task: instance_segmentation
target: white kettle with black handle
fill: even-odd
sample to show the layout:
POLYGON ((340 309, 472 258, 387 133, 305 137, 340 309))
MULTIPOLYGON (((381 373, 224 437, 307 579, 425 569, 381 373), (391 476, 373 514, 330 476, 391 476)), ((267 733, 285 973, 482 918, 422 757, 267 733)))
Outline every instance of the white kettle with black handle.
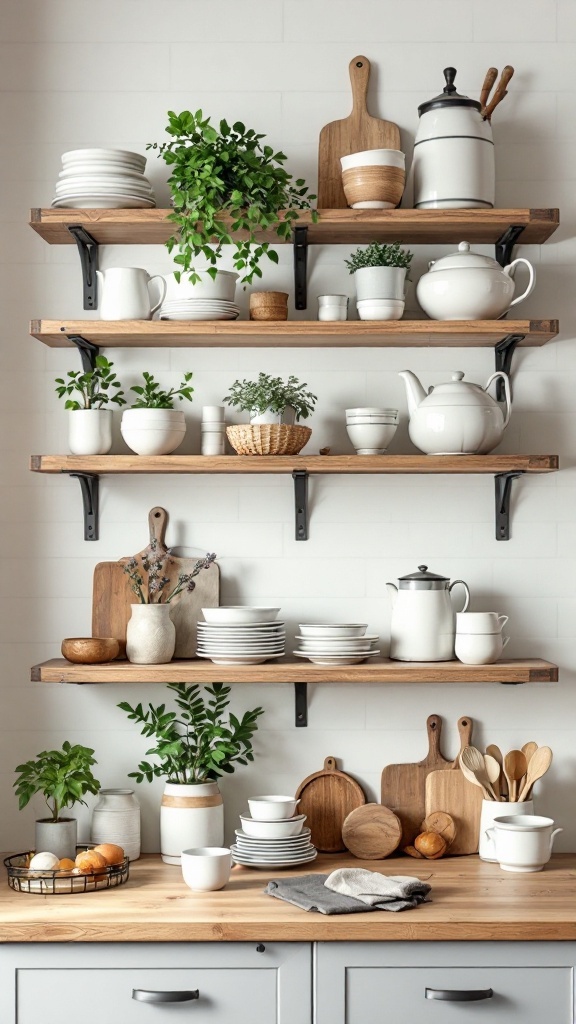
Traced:
POLYGON ((454 659, 456 613, 451 600, 451 590, 460 584, 465 590, 464 606, 458 611, 467 611, 470 599, 468 584, 461 580, 450 582, 449 578, 429 572, 427 565, 420 565, 417 572, 399 578, 397 587, 394 583, 386 583, 392 602, 390 658, 395 660, 421 662, 447 661, 454 659))

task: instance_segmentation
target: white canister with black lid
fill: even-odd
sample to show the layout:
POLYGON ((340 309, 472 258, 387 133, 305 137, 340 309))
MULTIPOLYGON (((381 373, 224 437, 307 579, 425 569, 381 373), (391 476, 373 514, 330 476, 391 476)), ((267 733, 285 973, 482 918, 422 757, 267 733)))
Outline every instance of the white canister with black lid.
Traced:
POLYGON ((459 94, 454 84, 456 73, 455 68, 445 68, 446 85, 442 93, 418 107, 420 119, 415 141, 413 169, 414 179, 414 208, 427 209, 493 208, 495 200, 495 170, 494 147, 490 122, 482 118, 480 102, 459 94))

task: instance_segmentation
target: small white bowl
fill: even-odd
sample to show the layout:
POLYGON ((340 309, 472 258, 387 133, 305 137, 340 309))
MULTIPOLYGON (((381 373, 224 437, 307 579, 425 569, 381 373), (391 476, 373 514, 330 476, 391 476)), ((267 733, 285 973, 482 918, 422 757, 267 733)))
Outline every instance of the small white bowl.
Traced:
POLYGON ((202 892, 222 889, 227 883, 229 879, 232 865, 231 851, 226 848, 208 847, 210 848, 194 848, 181 851, 181 863, 183 878, 188 887, 194 891, 202 892))
POLYGON ((300 835, 306 819, 306 815, 300 814, 288 819, 272 821, 259 821, 252 818, 241 815, 242 828, 246 835, 256 838, 265 839, 280 839, 300 835))
POLYGON ((398 418, 398 409, 390 408, 362 407, 360 408, 346 409, 346 419, 361 417, 361 418, 384 417, 398 418))
POLYGON ((285 820, 291 818, 295 815, 297 805, 300 801, 294 797, 290 797, 277 795, 265 795, 248 798, 248 803, 252 819, 259 821, 270 821, 285 820))
POLYGON ((349 296, 342 294, 327 294, 318 296, 318 302, 319 306, 348 306, 349 296))
POLYGON ((360 300, 357 304, 358 315, 361 320, 369 321, 380 320, 401 320, 405 306, 404 301, 398 300, 360 300))
POLYGON ((277 618, 280 608, 261 607, 251 606, 222 606, 214 608, 203 608, 202 613, 206 622, 217 624, 235 624, 250 623, 269 622, 277 618))
POLYGON ((328 638, 349 637, 361 637, 365 635, 368 624, 299 624, 299 628, 302 636, 309 637, 324 637, 328 638))
POLYGON ((356 167, 373 166, 389 166, 404 169, 405 165, 405 155, 402 151, 393 149, 375 149, 371 150, 357 152, 340 158, 342 171, 356 167))
POLYGON ((347 432, 352 445, 357 449, 387 449, 394 436, 397 429, 397 424, 393 423, 366 423, 362 424, 347 424, 347 432))

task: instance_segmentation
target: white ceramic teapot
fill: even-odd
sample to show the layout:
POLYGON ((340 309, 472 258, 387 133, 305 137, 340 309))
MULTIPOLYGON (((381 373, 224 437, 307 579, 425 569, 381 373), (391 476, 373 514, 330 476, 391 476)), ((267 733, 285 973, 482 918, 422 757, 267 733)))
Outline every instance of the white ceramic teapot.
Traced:
POLYGON ((123 267, 121 268, 110 268, 105 271, 96 270, 96 274, 101 295, 99 305, 100 319, 105 320, 149 320, 160 306, 166 293, 167 283, 161 275, 150 276, 144 268, 123 267), (149 286, 153 280, 160 283, 160 297, 156 302, 152 301, 149 291, 149 286))
POLYGON ((431 388, 427 395, 418 377, 411 371, 402 371, 399 375, 405 381, 410 419, 409 424, 409 435, 413 443, 424 453, 438 455, 487 454, 499 444, 510 418, 511 410, 511 397, 509 379, 506 373, 499 371, 491 375, 484 387, 463 381, 464 373, 458 370, 451 374, 451 380, 431 388), (491 383, 498 378, 503 379, 505 395, 505 410, 486 392, 491 383))
POLYGON ((455 630, 455 613, 451 603, 450 592, 458 583, 464 587, 466 596, 462 612, 467 609, 470 599, 470 594, 467 584, 459 579, 451 583, 448 578, 429 572, 427 565, 418 566, 418 572, 399 578, 398 586, 387 582, 386 586, 391 596, 392 606, 390 659, 421 662, 453 660, 454 656, 455 630))
POLYGON ((458 251, 428 264, 429 271, 421 276, 416 287, 417 299, 424 312, 431 318, 437 320, 470 320, 497 319, 531 294, 535 285, 535 271, 529 260, 518 258, 504 268, 493 258, 472 252, 468 241, 459 243, 458 251), (529 271, 529 282, 525 291, 513 299, 515 286, 511 271, 520 264, 525 264, 529 271))

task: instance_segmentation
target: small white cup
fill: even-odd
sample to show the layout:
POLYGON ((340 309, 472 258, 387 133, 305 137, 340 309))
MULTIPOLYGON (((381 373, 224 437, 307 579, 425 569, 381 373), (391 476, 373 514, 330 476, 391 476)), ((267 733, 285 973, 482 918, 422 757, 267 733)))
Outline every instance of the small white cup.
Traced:
POLYGON ((349 297, 343 294, 332 294, 328 295, 322 295, 318 296, 318 302, 319 306, 348 306, 349 297))
POLYGON ((487 634, 469 634, 457 633, 455 639, 455 655, 464 664, 472 665, 493 664, 502 656, 503 650, 509 641, 510 637, 503 637, 501 633, 487 634))
POLYGON ((465 634, 492 634, 500 632, 509 620, 509 616, 500 615, 496 612, 468 612, 456 613, 456 631, 465 634))
POLYGON ((225 406, 204 406, 202 409, 202 423, 215 422, 223 422, 225 417, 225 406))
POLYGON ((226 848, 208 847, 210 848, 195 848, 182 851, 181 862, 183 878, 188 887, 194 891, 202 892, 222 889, 228 882, 232 866, 232 858, 231 851, 226 848))
POLYGON ((550 818, 532 815, 522 815, 514 816, 508 815, 495 818, 493 827, 486 831, 487 836, 493 838, 496 858, 503 870, 526 873, 540 871, 550 859, 555 836, 564 830, 560 828, 554 828, 554 821, 550 818))
POLYGON ((324 322, 333 321, 346 321, 348 317, 348 313, 347 306, 343 305, 329 305, 327 306, 320 306, 318 312, 318 320, 324 322))

